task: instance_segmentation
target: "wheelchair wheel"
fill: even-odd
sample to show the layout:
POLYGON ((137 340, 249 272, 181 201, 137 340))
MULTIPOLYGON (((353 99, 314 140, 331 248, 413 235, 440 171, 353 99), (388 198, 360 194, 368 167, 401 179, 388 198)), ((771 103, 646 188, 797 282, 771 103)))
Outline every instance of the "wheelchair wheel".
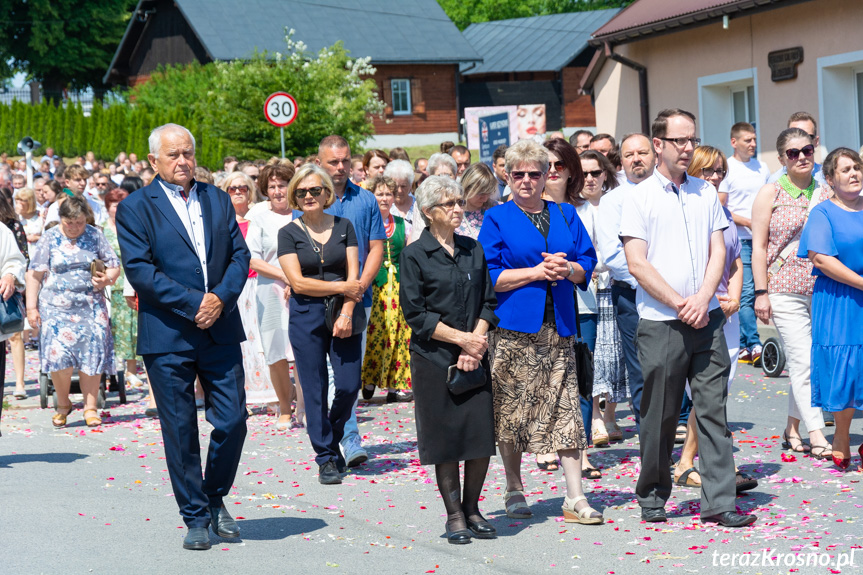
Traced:
POLYGON ((40 373, 39 377, 40 391, 40 405, 42 409, 48 408, 48 396, 53 394, 53 389, 50 389, 50 380, 48 375, 44 373, 40 373))
POLYGON ((781 343, 777 338, 770 338, 764 343, 762 352, 761 361, 763 373, 768 377, 779 377, 784 369, 786 360, 781 343))
POLYGON ((100 409, 104 409, 106 402, 106 380, 107 378, 105 374, 101 375, 99 390, 97 396, 97 407, 100 409))

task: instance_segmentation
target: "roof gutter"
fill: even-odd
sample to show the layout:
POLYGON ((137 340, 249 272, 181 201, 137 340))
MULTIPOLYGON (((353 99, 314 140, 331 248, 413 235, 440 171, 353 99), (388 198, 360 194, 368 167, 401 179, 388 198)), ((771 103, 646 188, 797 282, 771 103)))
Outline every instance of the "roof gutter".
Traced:
POLYGON ((647 73, 647 68, 643 65, 614 52, 612 45, 608 42, 604 42, 604 53, 606 58, 619 63, 637 72, 638 76, 641 124, 643 134, 650 134, 650 115, 648 94, 647 73))

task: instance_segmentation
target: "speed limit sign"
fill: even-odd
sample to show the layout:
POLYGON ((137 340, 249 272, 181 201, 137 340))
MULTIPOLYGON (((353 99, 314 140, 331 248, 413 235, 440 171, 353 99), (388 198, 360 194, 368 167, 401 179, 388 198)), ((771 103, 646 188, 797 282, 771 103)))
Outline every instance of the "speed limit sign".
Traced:
POLYGON ((267 120, 272 124, 277 127, 283 128, 291 124, 297 118, 298 108, 296 100, 289 94, 285 92, 277 92, 270 95, 267 99, 264 106, 264 113, 267 120))

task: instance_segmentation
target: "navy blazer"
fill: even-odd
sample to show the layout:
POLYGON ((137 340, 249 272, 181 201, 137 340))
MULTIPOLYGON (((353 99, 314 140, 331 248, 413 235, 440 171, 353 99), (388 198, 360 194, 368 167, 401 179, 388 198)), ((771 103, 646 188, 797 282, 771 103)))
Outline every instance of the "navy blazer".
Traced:
MULTIPOLYGON (((551 253, 564 252, 568 261, 577 263, 585 270, 586 278, 590 278, 597 263, 597 255, 587 232, 572 205, 547 202, 550 218, 549 234, 545 239, 514 201, 508 201, 486 211, 478 239, 484 249, 492 282, 496 284, 501 273, 506 270, 534 267, 543 261, 542 252, 551 253)), ((543 280, 532 282, 510 291, 496 293, 498 304, 495 312, 499 319, 498 328, 525 333, 539 333, 543 320, 548 282, 543 280)), ((569 279, 551 283, 551 289, 558 335, 566 337, 577 334, 574 289, 569 279)), ((587 285, 586 281, 576 285, 584 291, 587 285)))
POLYGON ((245 340, 245 334, 236 303, 248 277, 250 253, 240 231, 229 195, 212 185, 197 182, 197 190, 204 222, 208 285, 205 289, 200 262, 184 226, 156 176, 150 185, 135 192, 118 204, 116 216, 117 231, 126 278, 138 295, 139 306, 137 354, 169 353, 194 349, 210 339, 219 345, 239 343, 245 340), (216 294, 224 304, 222 314, 208 330, 199 329, 194 320, 206 291, 216 294))

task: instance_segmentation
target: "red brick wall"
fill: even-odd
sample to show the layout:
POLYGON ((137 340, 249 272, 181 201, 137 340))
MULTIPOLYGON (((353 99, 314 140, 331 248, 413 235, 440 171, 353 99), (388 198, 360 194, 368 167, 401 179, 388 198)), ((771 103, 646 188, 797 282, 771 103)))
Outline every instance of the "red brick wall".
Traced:
POLYGON ((583 96, 578 93, 580 81, 586 70, 586 67, 567 67, 562 69, 562 81, 564 104, 564 123, 566 127, 587 126, 596 126, 595 109, 591 102, 590 96, 583 96))
POLYGON ((380 94, 387 106, 383 119, 377 116, 373 119, 376 134, 397 134, 454 132, 458 131, 458 118, 456 100, 456 84, 457 65, 376 65, 377 71, 372 78, 378 85, 380 94), (412 115, 392 115, 391 79, 411 79, 412 115))

